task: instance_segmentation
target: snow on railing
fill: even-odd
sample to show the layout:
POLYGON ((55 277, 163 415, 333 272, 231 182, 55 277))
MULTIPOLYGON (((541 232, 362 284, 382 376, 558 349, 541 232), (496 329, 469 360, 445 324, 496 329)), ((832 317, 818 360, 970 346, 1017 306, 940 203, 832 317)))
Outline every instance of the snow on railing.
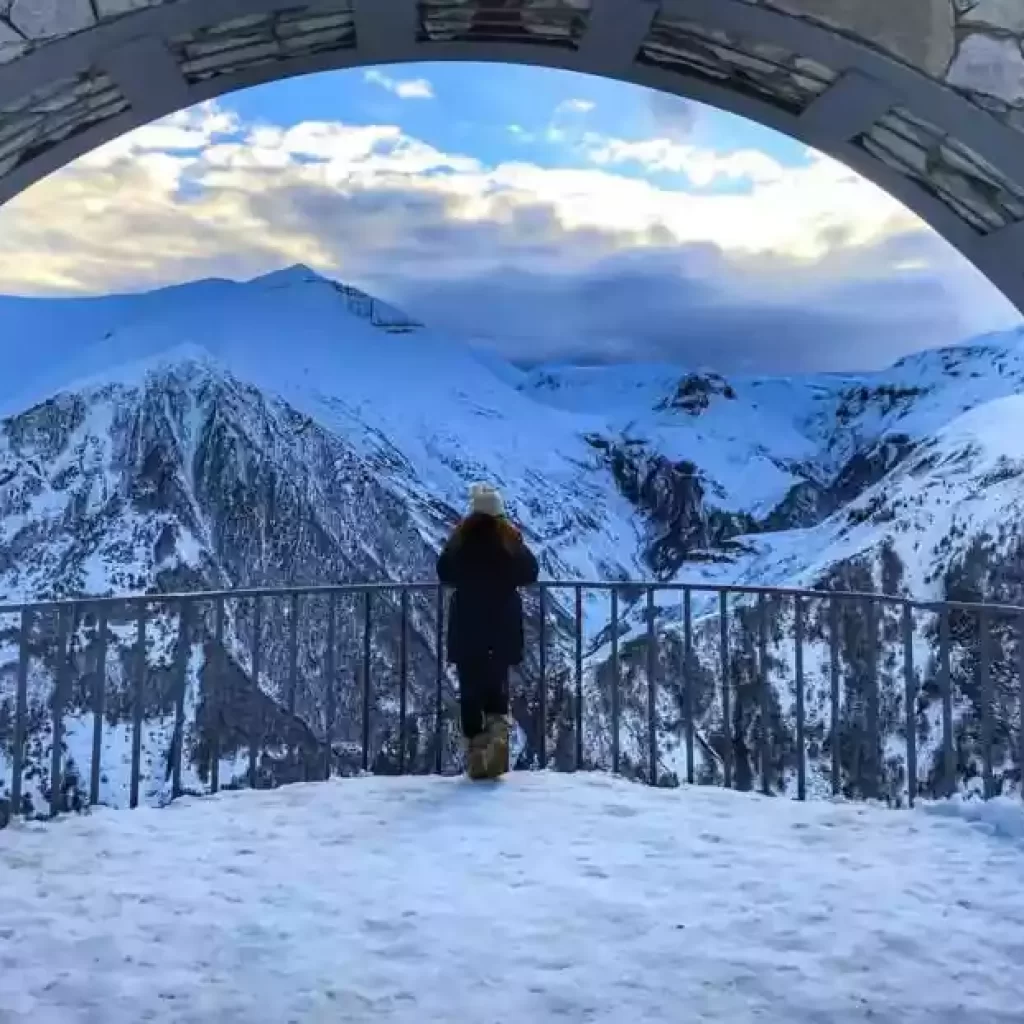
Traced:
MULTIPOLYGON (((986 799, 1020 789, 1024 749, 1021 679, 1024 675, 1024 607, 927 601, 877 594, 680 583, 549 581, 527 590, 529 653, 511 697, 520 768, 606 769, 656 785, 705 783, 796 796, 842 796, 912 804, 916 797, 975 792, 986 799)), ((385 583, 263 588, 93 598, 0 605, 0 812, 39 815, 100 803, 136 805, 241 785, 257 787, 358 772, 447 772, 459 767, 456 696, 444 657, 445 592, 435 583, 385 583)))

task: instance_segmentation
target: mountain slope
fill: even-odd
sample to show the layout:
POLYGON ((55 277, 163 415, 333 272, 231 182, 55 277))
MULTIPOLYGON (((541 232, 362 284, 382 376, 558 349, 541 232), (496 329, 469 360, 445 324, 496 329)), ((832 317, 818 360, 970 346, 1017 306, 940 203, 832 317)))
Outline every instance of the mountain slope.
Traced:
MULTIPOLYGON (((1024 603, 1018 432, 1024 392, 1024 341, 1015 333, 906 359, 879 375, 735 379, 668 366, 515 369, 411 322, 398 309, 299 267, 242 284, 211 280, 145 295, 69 301, 0 299, 0 318, 17 338, 0 398, 0 594, 7 601, 117 593, 155 594, 209 588, 431 579, 435 554, 462 508, 469 482, 484 478, 501 486, 548 578, 676 580, 872 590, 929 597, 990 595, 1024 603)), ((187 785, 204 788, 216 763, 224 783, 246 775, 251 736, 242 711, 254 703, 265 719, 257 765, 271 782, 323 771, 328 751, 336 770, 355 770, 361 760, 362 692, 351 666, 361 663, 361 609, 347 596, 334 608, 334 665, 346 667, 327 698, 329 607, 314 600, 301 611, 297 694, 288 692, 288 602, 267 602, 260 620, 261 674, 253 679, 254 606, 228 601, 219 645, 214 607, 201 607, 188 627, 187 785)), ((432 593, 410 601, 408 732, 398 735, 399 600, 393 592, 378 600, 371 646, 376 687, 368 760, 380 770, 433 765, 436 607, 432 593)), ((144 794, 150 800, 165 795, 174 726, 172 672, 180 641, 178 609, 153 601, 145 692, 144 794)), ((125 800, 135 621, 115 608, 111 617, 103 799, 125 800)), ((573 749, 573 598, 555 593, 547 622, 548 749, 568 764, 573 749)), ((609 746, 609 602, 589 592, 584 603, 586 759, 607 762, 609 746)), ((33 624, 31 798, 36 809, 49 801, 49 695, 58 675, 61 622, 42 615, 33 624)), ((623 751, 629 769, 642 773, 646 738, 644 601, 623 595, 623 751)), ((99 622, 85 603, 79 620, 65 625, 79 685, 70 696, 67 745, 78 787, 89 756, 99 622)), ((701 726, 702 772, 719 773, 723 742, 751 751, 756 713, 730 724, 715 719, 715 604, 697 593, 698 646, 707 642, 701 726)), ((665 659, 658 727, 666 779, 680 773, 682 697, 678 602, 658 598, 658 626, 665 659)), ((777 710, 773 736, 780 786, 792 784, 791 610, 773 606, 770 645, 777 710)), ((537 599, 527 597, 529 656, 515 693, 519 756, 528 764, 538 748, 537 599)), ((7 779, 17 667, 17 621, 0 622, 0 780, 7 779)), ((819 620, 809 623, 807 664, 817 673, 816 708, 827 702, 825 631, 819 620)), ((444 763, 457 757, 450 680, 445 680, 444 763)), ((888 736, 896 744, 901 681, 888 673, 888 736)), ((866 677, 854 623, 842 656, 851 674, 866 677)), ((753 623, 741 605, 734 610, 735 643, 749 653, 753 623)), ((737 659, 736 691, 756 683, 747 653, 737 659)), ((933 728, 920 762, 927 773, 937 757, 933 728)), ((827 773, 829 753, 820 745, 814 770, 827 773)), ((1009 635, 996 653, 1006 662, 1014 653, 1009 635)), ((935 648, 930 635, 919 653, 924 666, 935 648)), ((968 695, 962 722, 977 719, 968 695)), ((921 714, 934 717, 934 693, 921 714)))

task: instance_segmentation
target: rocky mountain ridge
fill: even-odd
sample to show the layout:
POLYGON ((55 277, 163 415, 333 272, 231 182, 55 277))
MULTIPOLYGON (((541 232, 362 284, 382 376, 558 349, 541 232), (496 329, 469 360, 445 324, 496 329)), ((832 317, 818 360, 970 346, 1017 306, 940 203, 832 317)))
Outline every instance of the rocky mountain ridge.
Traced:
MULTIPOLYGON (((295 268, 244 285, 209 281, 149 295, 68 301, 0 300, 0 317, 41 343, 15 355, 0 422, 0 592, 6 602, 115 594, 152 594, 143 702, 142 799, 159 802, 169 792, 169 750, 182 741, 187 788, 245 781, 255 730, 259 778, 269 784, 328 770, 355 771, 361 765, 364 721, 370 721, 367 762, 377 770, 429 769, 436 763, 437 597, 432 591, 413 593, 405 610, 408 669, 403 736, 400 692, 403 607, 397 591, 375 595, 370 648, 372 708, 364 710, 362 597, 303 598, 291 672, 291 603, 265 600, 259 612, 259 676, 254 678, 256 607, 251 601, 227 601, 218 641, 215 605, 196 606, 187 627, 185 737, 175 733, 175 664, 182 655, 179 609, 160 604, 158 594, 238 587, 430 580, 436 551, 460 512, 468 483, 482 477, 500 485, 549 579, 615 579, 859 589, 932 598, 964 592, 1021 603, 1018 421, 1024 421, 1024 348, 1013 334, 903 360, 881 375, 734 380, 672 367, 544 368, 527 373, 498 367, 360 292, 295 268)), ((748 702, 736 722, 719 721, 715 602, 694 595, 695 663, 688 666, 698 715, 700 773, 716 778, 728 743, 750 778, 759 720, 748 702)), ((109 626, 101 800, 125 803, 134 711, 133 615, 112 611, 109 626)), ((63 789, 79 793, 90 762, 99 644, 97 612, 83 599, 62 648, 72 667, 63 748, 63 789)), ((47 709, 62 666, 58 618, 39 614, 31 630, 29 755, 24 790, 34 813, 48 806, 52 736, 47 709)), ((554 592, 548 610, 546 745, 556 763, 571 764, 574 746, 572 592, 554 592)), ((660 780, 679 778, 686 701, 677 598, 658 597, 660 780)), ((623 657, 621 745, 627 763, 642 775, 646 735, 646 633, 642 593, 625 593, 619 630, 623 657)), ((608 761, 610 728, 609 613, 606 595, 585 595, 585 758, 594 765, 608 761)), ((792 784, 792 610, 773 606, 768 647, 778 705, 772 728, 776 785, 792 784)), ((536 594, 528 597, 530 651, 513 699, 521 763, 535 762, 539 746, 536 594)), ((9 787, 20 621, 0 615, 0 801, 9 787)), ((756 624, 739 604, 734 610, 734 691, 741 696, 756 678, 756 624)), ((816 678, 809 698, 827 734, 825 626, 812 615, 805 658, 816 678)), ((457 765, 452 679, 442 674, 441 761, 457 765)), ((898 671, 882 678, 882 723, 898 735, 898 671)), ((863 631, 852 618, 843 663, 863 676, 863 631)), ((1009 746, 1020 724, 1006 691, 1006 785, 1020 776, 1009 746)), ((922 621, 922 693, 934 694, 933 644, 922 621)), ((877 657, 893 661, 899 626, 883 616, 877 657)), ((843 758, 849 785, 862 784, 859 752, 843 758)), ((824 772, 830 753, 821 739, 811 760, 824 772)), ((1009 665, 1017 643, 1008 632, 998 656, 1009 665)), ((922 712, 934 751, 933 698, 922 712)), ((875 780, 898 790, 899 770, 875 780)))

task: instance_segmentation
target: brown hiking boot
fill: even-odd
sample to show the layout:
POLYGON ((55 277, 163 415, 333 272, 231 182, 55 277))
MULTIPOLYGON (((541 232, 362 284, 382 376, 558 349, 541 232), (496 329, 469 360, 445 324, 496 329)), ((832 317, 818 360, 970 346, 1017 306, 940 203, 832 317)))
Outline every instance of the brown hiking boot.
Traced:
POLYGON ((472 779, 485 779, 488 775, 488 734, 486 730, 466 741, 466 766, 467 775, 472 779))
POLYGON ((487 773, 489 777, 497 777, 509 771, 509 724, 507 716, 501 715, 487 715, 485 719, 485 730, 487 737, 487 773))

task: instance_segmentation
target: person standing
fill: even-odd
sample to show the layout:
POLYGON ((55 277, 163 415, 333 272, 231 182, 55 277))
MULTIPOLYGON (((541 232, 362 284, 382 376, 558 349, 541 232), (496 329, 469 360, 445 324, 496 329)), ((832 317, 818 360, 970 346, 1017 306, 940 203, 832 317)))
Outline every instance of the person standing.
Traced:
POLYGON ((467 771, 471 778, 495 777, 508 770, 509 669, 522 662, 524 653, 523 609, 518 589, 538 581, 538 562, 524 541, 521 532, 508 520, 500 491, 486 484, 474 484, 470 489, 469 513, 456 527, 437 560, 437 572, 440 583, 454 588, 448 614, 447 657, 458 675, 461 729, 467 746, 467 771))

